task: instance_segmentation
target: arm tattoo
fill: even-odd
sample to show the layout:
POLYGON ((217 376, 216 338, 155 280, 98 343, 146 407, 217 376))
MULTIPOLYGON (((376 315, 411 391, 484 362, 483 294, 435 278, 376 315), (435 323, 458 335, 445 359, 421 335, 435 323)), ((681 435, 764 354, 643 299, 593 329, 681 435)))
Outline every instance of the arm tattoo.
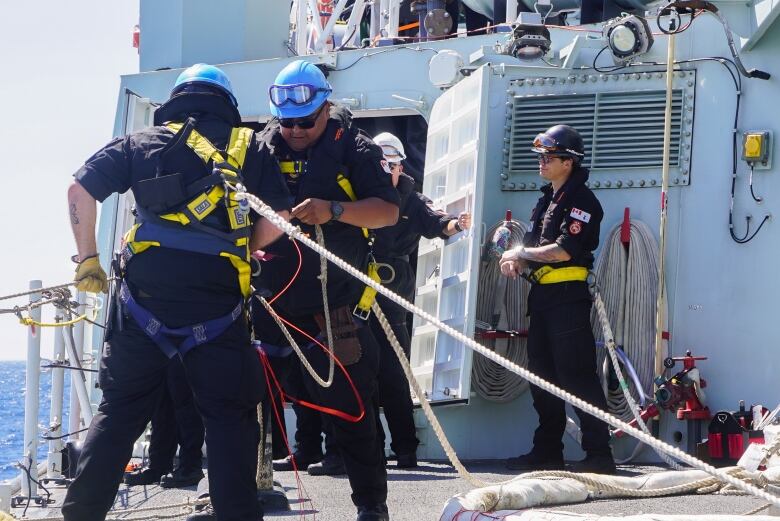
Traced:
POLYGON ((75 203, 71 203, 70 206, 70 218, 72 225, 76 225, 80 223, 79 219, 77 215, 77 208, 75 203))

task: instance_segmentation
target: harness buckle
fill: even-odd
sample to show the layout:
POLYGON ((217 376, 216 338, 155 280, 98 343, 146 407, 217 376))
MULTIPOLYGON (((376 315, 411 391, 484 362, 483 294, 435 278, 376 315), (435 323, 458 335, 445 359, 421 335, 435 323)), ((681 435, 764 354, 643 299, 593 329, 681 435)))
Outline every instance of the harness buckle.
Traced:
POLYGON ((366 309, 362 309, 359 304, 357 305, 356 305, 353 311, 353 315, 358 318, 364 321, 368 320, 371 311, 370 308, 366 309))

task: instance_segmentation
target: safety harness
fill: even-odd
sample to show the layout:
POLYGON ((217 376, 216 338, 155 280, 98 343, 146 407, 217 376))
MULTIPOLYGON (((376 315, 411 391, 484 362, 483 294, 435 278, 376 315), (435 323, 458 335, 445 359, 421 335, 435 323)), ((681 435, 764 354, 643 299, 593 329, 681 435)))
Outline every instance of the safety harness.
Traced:
MULTIPOLYGON (((353 310, 353 314, 357 317, 363 320, 367 320, 370 315, 372 305, 376 297, 376 290, 366 285, 358 303, 353 310)), ((367 275, 377 282, 382 282, 379 272, 379 265, 374 258, 372 250, 374 235, 366 228, 361 228, 363 235, 368 242, 369 250, 367 269, 367 275)), ((301 160, 280 160, 279 165, 282 173, 297 178, 303 173, 305 165, 305 161, 301 160)), ((350 181, 344 174, 338 173, 336 179, 338 184, 352 202, 358 201, 357 196, 350 181)))
POLYGON ((184 186, 181 174, 166 175, 143 181, 134 186, 136 198, 136 222, 125 235, 125 246, 120 254, 123 269, 133 256, 141 253, 152 247, 163 247, 228 258, 236 270, 242 297, 230 313, 202 323, 178 328, 169 328, 135 300, 126 282, 122 281, 118 298, 138 324, 169 358, 186 352, 221 335, 244 311, 244 299, 251 294, 250 282, 251 272, 249 242, 251 223, 248 204, 236 200, 234 187, 243 182, 241 171, 253 133, 253 129, 240 127, 232 129, 226 152, 221 151, 195 129, 195 120, 191 118, 184 123, 166 123, 166 127, 175 133, 171 148, 183 142, 207 165, 212 164, 212 173, 184 186), (178 337, 183 339, 177 348, 169 337, 178 337))

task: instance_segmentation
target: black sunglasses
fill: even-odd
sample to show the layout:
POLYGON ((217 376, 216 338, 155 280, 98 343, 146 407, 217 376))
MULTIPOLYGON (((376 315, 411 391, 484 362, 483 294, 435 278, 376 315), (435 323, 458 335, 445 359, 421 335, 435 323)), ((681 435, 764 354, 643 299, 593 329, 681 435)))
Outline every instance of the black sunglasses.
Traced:
POLYGON ((311 115, 304 118, 280 118, 279 123, 281 126, 288 129, 297 126, 301 129, 307 130, 313 128, 315 125, 317 120, 324 108, 325 104, 323 103, 317 111, 311 115))

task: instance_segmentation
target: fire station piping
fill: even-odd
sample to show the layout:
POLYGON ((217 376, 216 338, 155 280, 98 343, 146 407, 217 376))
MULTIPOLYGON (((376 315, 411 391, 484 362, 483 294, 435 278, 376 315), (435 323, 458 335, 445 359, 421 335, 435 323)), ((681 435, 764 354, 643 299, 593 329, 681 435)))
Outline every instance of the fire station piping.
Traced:
MULTIPOLYGON (((621 429, 656 449, 705 472, 718 480, 729 484, 747 493, 766 500, 776 506, 780 506, 780 497, 773 495, 708 464, 656 438, 601 410, 482 346, 462 333, 445 324, 435 317, 389 290, 331 252, 320 247, 299 229, 288 222, 257 197, 242 190, 236 196, 237 200, 247 200, 255 211, 275 226, 326 258, 338 267, 397 304, 421 317, 466 346, 524 378, 557 397, 617 428, 621 429)), ((578 479, 593 479, 587 475, 581 474, 578 479)))

